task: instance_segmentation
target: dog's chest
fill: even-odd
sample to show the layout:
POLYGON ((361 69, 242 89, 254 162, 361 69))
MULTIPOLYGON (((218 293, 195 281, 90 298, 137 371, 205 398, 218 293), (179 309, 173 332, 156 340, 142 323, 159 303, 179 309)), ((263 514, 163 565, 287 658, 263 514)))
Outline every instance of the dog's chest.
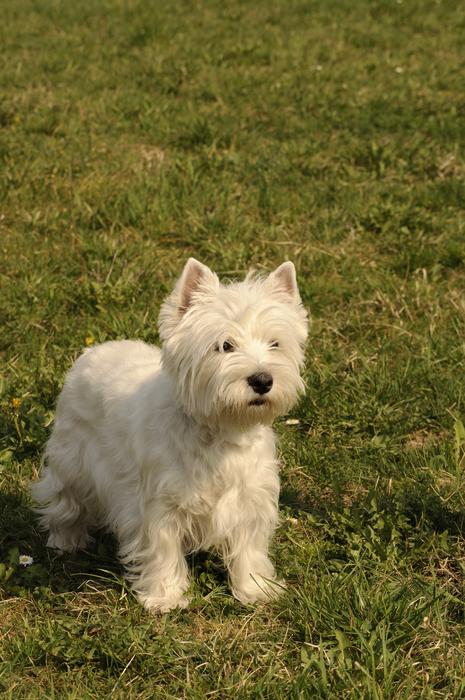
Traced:
POLYGON ((208 548, 216 545, 225 540, 235 528, 242 526, 250 519, 256 516, 257 504, 264 500, 263 493, 270 499, 277 498, 278 484, 273 449, 265 449, 260 441, 255 444, 246 446, 238 445, 216 447, 216 449, 204 451, 201 457, 196 457, 191 465, 189 477, 186 481, 183 501, 181 506, 192 540, 199 546, 208 548))
POLYGON ((244 490, 241 484, 225 483, 222 487, 210 485, 206 485, 203 489, 191 494, 190 498, 184 503, 183 510, 185 526, 186 539, 192 549, 209 549, 219 546, 228 539, 236 529, 244 524, 245 518, 247 498, 244 490))
POLYGON ((189 477, 186 481, 187 493, 186 491, 183 507, 194 516, 213 516, 214 512, 225 507, 240 509, 240 499, 244 498, 247 490, 253 487, 256 472, 261 468, 256 460, 246 461, 242 455, 230 454, 212 463, 208 461, 208 454, 195 460, 189 477))

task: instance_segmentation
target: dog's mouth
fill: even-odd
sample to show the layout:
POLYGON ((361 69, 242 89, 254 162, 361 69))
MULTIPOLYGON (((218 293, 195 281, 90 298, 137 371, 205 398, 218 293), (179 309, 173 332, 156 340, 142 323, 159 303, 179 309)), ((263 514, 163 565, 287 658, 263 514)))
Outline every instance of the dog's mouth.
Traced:
POLYGON ((265 404, 266 403, 266 399, 262 398, 257 398, 251 401, 250 401, 248 405, 251 406, 261 406, 265 404))

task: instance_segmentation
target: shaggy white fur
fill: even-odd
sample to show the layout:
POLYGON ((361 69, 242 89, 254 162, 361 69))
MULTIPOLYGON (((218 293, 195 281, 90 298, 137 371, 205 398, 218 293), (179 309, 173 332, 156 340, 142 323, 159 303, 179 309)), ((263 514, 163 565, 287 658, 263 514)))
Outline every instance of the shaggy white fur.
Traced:
POLYGON ((198 549, 219 551, 227 567, 233 594, 244 604, 266 599, 276 594, 280 586, 268 554, 269 542, 278 520, 279 479, 271 421, 294 404, 303 387, 300 375, 307 332, 307 315, 300 301, 293 263, 285 263, 264 279, 250 275, 242 282, 223 285, 209 268, 190 258, 174 290, 162 306, 159 319, 162 350, 139 341, 113 341, 85 350, 70 370, 58 401, 55 423, 45 451, 41 480, 31 487, 43 527, 49 530, 48 546, 69 552, 86 546, 91 528, 106 527, 118 537, 120 559, 124 562, 134 589, 145 608, 161 612, 187 604, 188 574, 185 555, 198 549))

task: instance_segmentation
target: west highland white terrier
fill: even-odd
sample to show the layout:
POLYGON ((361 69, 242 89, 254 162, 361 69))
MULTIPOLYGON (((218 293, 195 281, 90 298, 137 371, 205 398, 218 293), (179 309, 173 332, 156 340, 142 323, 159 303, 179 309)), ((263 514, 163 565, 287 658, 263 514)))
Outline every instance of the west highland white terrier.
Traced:
POLYGON ((221 284, 216 274, 191 257, 173 291, 161 307, 159 322, 162 350, 139 341, 111 341, 85 350, 70 370, 58 400, 55 424, 45 450, 41 480, 31 488, 43 528, 49 530, 48 546, 65 552, 85 548, 92 528, 105 527, 116 535, 120 556, 137 597, 147 609, 161 612, 188 605, 189 576, 185 555, 198 550, 215 550, 223 557, 234 596, 245 605, 275 596, 281 587, 267 551, 278 520, 279 475, 271 422, 293 406, 304 386, 300 376, 308 328, 307 314, 301 303, 292 262, 286 262, 265 278, 249 274, 244 281, 221 284))

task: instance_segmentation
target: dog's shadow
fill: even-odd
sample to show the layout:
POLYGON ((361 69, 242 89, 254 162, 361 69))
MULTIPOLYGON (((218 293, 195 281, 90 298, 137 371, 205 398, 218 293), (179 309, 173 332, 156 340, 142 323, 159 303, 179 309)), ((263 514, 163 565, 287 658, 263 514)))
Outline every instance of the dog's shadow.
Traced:
POLYGON ((0 492, 0 563, 4 565, 0 586, 6 594, 17 595, 26 591, 36 593, 45 588, 54 593, 74 592, 80 589, 86 581, 105 582, 106 587, 120 588, 125 585, 122 565, 118 562, 115 539, 110 535, 100 532, 86 551, 62 555, 46 547, 47 534, 41 531, 38 525, 37 517, 31 510, 30 503, 24 494, 12 492, 8 493, 0 492))
MULTIPOLYGON (((61 554, 46 547, 47 533, 41 531, 38 525, 37 517, 31 509, 31 505, 25 494, 0 492, 0 564, 5 565, 0 570, 0 588, 4 594, 13 596, 24 593, 39 594, 45 589, 54 594, 78 591, 87 585, 90 580, 95 585, 118 589, 129 587, 124 578, 124 569, 118 559, 116 539, 111 535, 101 530, 93 533, 94 538, 85 551, 80 551, 73 554, 61 554), (32 563, 22 564, 24 556, 32 558, 32 563)), ((219 558, 212 553, 198 552, 187 557, 187 562, 191 575, 204 594, 227 584, 227 573, 219 558)))
POLYGON ((286 507, 293 515, 298 516, 302 511, 310 514, 321 514, 322 508, 316 499, 312 499, 309 494, 297 490, 285 483, 282 485, 279 502, 281 507, 286 507))

